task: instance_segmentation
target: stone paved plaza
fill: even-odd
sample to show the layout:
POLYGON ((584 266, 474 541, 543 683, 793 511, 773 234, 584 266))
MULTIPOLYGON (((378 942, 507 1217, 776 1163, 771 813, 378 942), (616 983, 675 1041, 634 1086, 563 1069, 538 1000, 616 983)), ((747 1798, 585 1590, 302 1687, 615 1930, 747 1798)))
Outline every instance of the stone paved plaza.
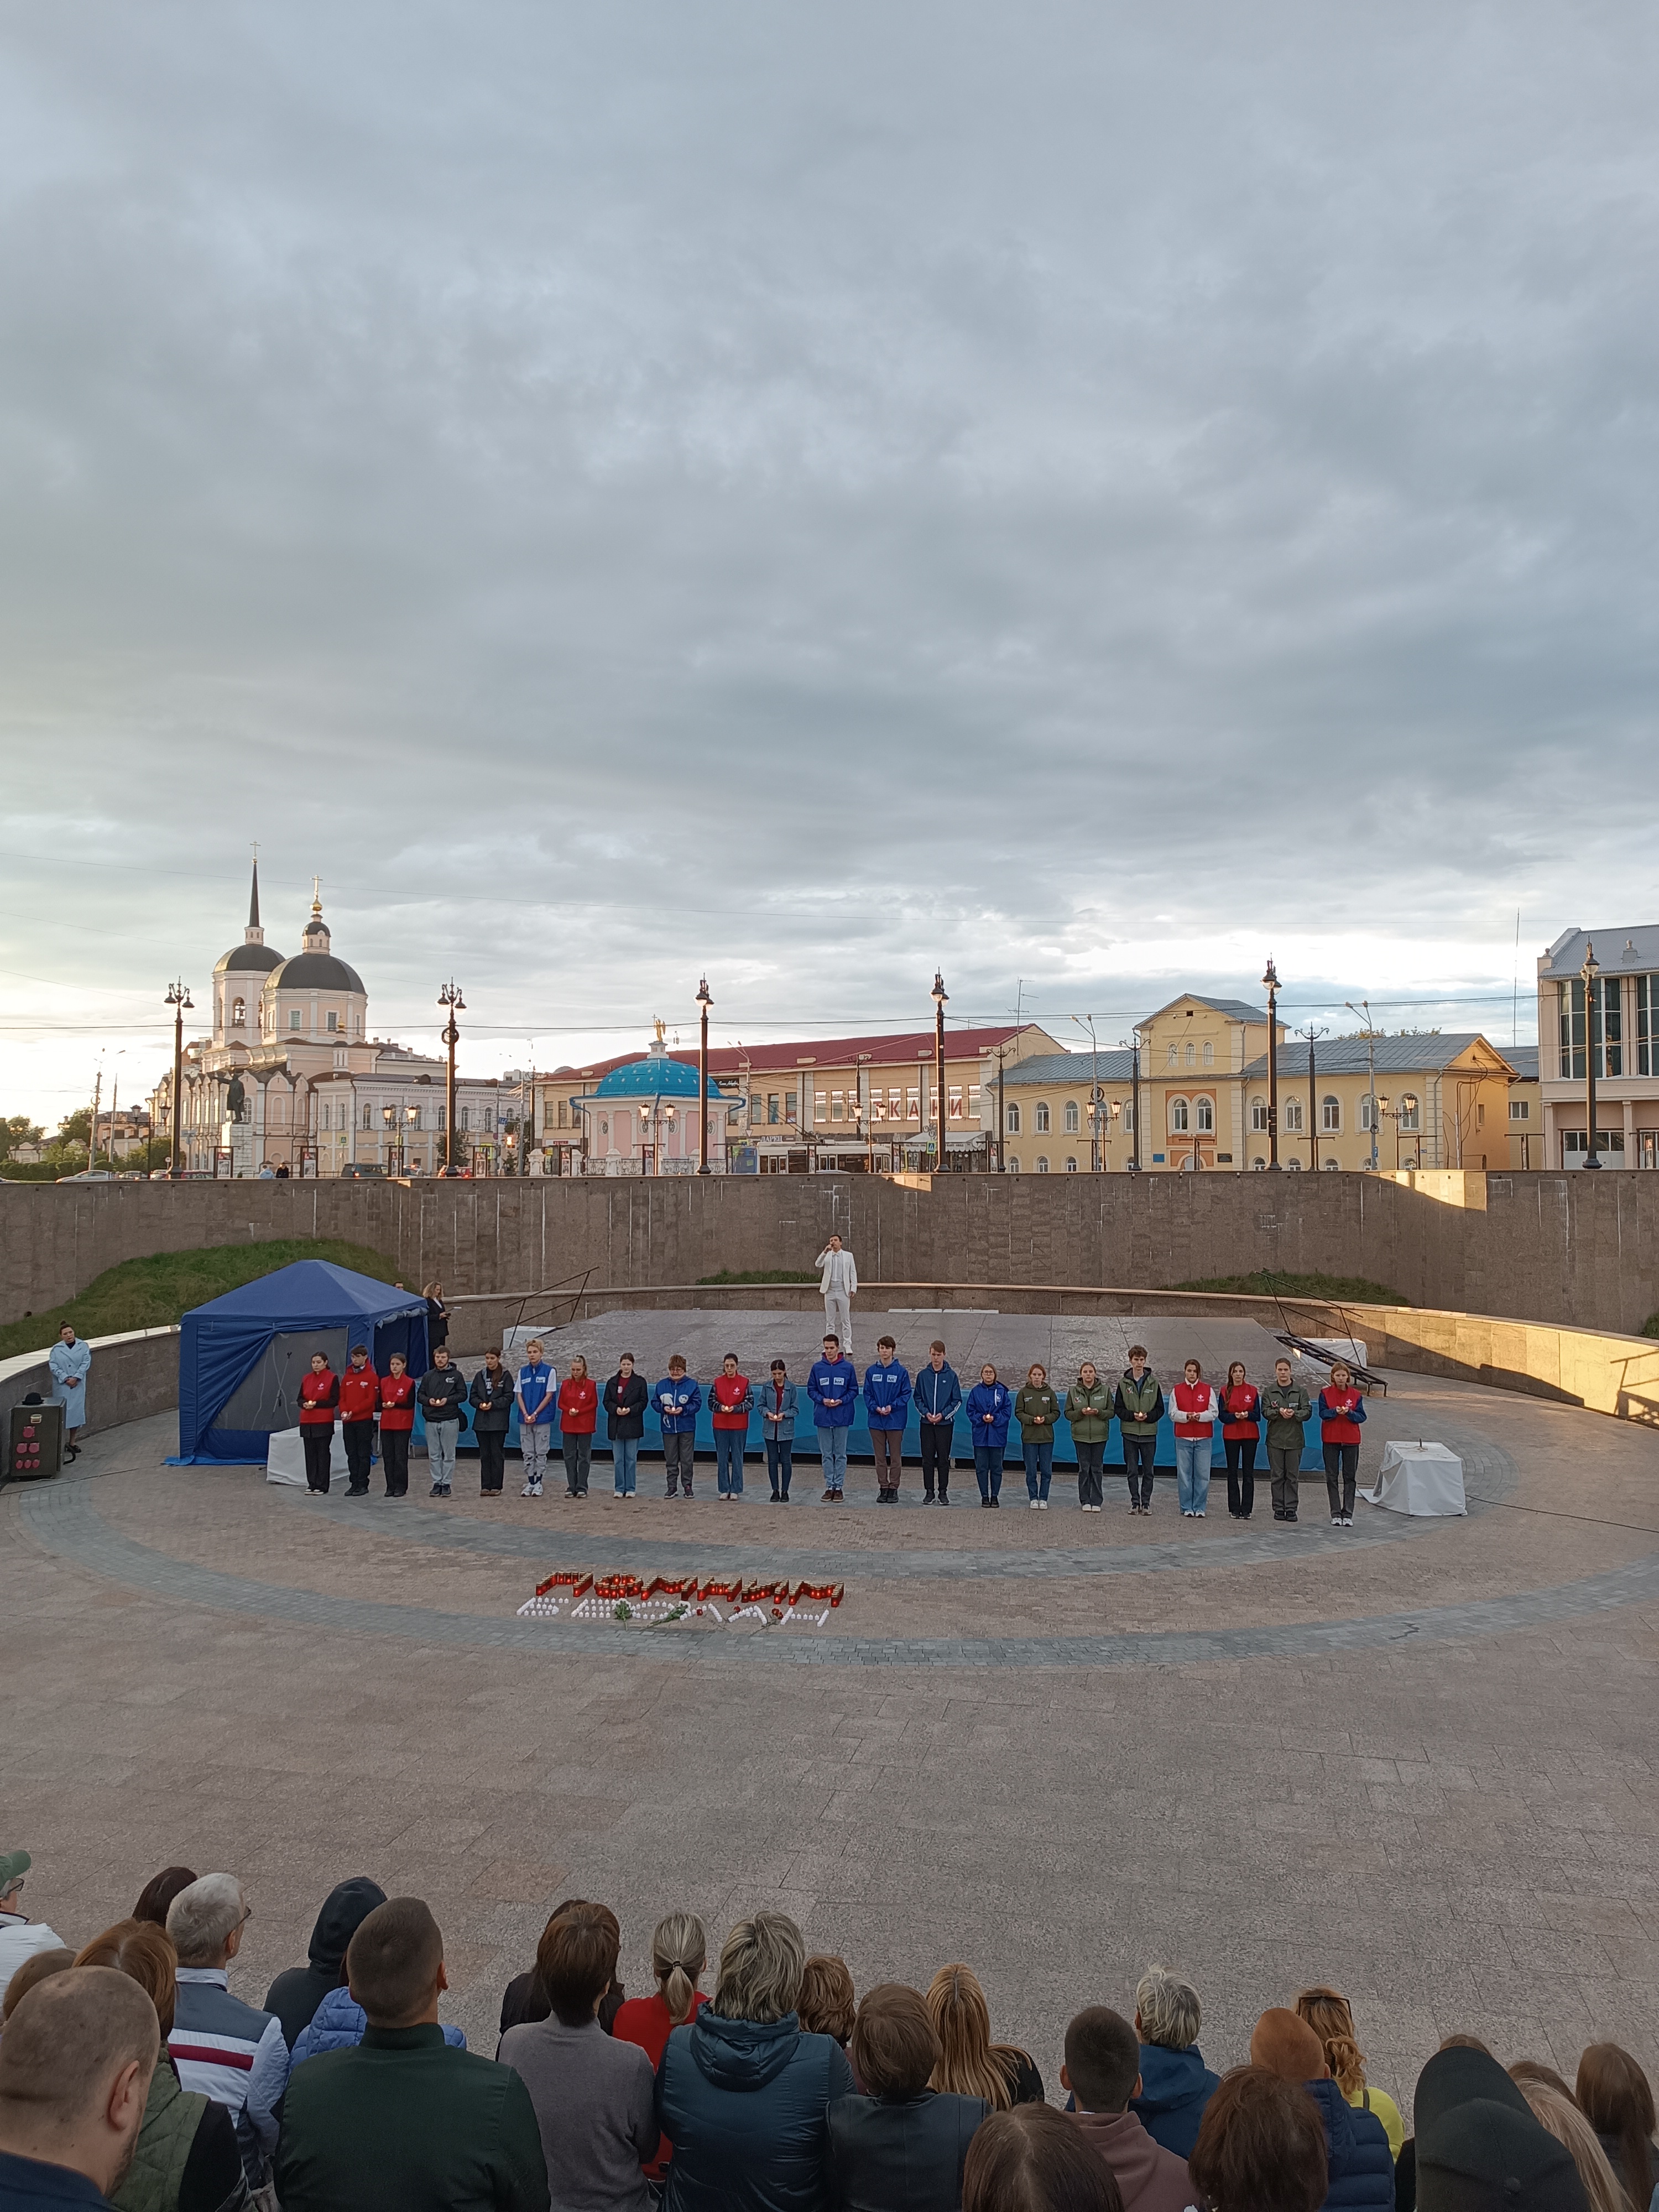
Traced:
MULTIPOLYGON (((431 1899, 447 1937, 453 2016, 488 2051, 502 1984, 529 1961, 549 1906, 568 1893, 605 1898, 623 1917, 627 1982, 644 1987, 653 1917, 689 1904, 719 1933, 749 1906, 782 1905, 864 1985, 967 1959, 987 1982, 997 2035, 1029 2045, 1054 2092, 1065 2019, 1085 2002, 1127 2002, 1146 1963, 1167 1960, 1201 1988, 1211 2062, 1238 2061, 1256 2012, 1318 1978, 1351 1992, 1374 2080, 1403 2099, 1440 2034, 1462 2027, 1567 2069, 1592 2035, 1612 2036, 1659 2068, 1659 1801, 1653 1698, 1659 1592, 1659 1435, 1536 1400, 1399 1376, 1370 1409, 1362 1484, 1389 1437, 1437 1437, 1464 1454, 1472 1507, 1467 1520, 1415 1523, 1359 1505, 1353 1531, 1331 1529, 1316 1479, 1296 1529, 1230 1522, 1219 1480, 1205 1522, 1183 1522, 1162 1479, 1152 1519, 1130 1518, 1120 1476, 1093 1516, 1060 1474, 1048 1515, 1027 1514, 1014 1468, 998 1516, 979 1513, 969 1472, 950 1510, 878 1510, 866 1463, 842 1509, 823 1508, 809 1468, 789 1509, 772 1507, 754 1462, 744 1498, 661 1498, 659 1462, 643 1462, 637 1503, 614 1504, 602 1459, 587 1502, 518 1498, 483 1504, 465 1459, 453 1503, 431 1503, 417 1460, 409 1501, 313 1499, 250 1469, 166 1468, 170 1418, 100 1435, 64 1480, 0 1493, 0 1646, 5 1680, 1 1842, 34 1852, 27 1906, 77 1943, 127 1910, 144 1878, 170 1860, 243 1875, 255 1910, 232 1984, 257 2001, 275 1969, 300 1960, 320 1894, 353 1872, 431 1899), (562 1565, 844 1578, 847 1600, 821 1629, 644 1627, 520 1618, 538 1579, 562 1565)), ((1212 1370, 1237 1352, 1259 1377, 1273 1347, 1250 1324, 1048 1321, 951 1315, 945 1334, 958 1370, 1048 1358, 1063 1384, 1085 1352, 1115 1372, 1133 1332, 1164 1370, 1190 1346, 1212 1370)), ((602 1373, 625 1340, 650 1364, 675 1339, 706 1376, 727 1346, 761 1363, 779 1346, 803 1379, 816 1333, 811 1316, 612 1316, 560 1335, 554 1357, 586 1347, 602 1373)), ((940 1317, 894 1316, 902 1356, 915 1365, 940 1317)), ((859 1317, 857 1354, 870 1357, 878 1317, 859 1317)))

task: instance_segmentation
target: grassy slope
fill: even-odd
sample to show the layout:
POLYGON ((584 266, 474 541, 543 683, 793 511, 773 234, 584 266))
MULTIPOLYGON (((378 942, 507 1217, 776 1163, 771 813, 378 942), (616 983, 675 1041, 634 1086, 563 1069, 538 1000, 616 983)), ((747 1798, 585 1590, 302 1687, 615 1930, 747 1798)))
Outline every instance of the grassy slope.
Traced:
POLYGON ((1261 1270, 1249 1273, 1185 1282, 1172 1286, 1180 1291, 1314 1299, 1339 1303, 1353 1302, 1405 1306, 1410 1304, 1389 1287, 1362 1278, 1311 1273, 1301 1274, 1261 1270))
POLYGON ((76 1297, 58 1307, 0 1328, 0 1358, 49 1347, 66 1320, 73 1324, 78 1335, 88 1338, 176 1323, 185 1310, 301 1259, 321 1259, 389 1283, 395 1279, 395 1265, 376 1251, 343 1240, 295 1238, 160 1255, 125 1262, 100 1275, 76 1297))
POLYGON ((743 1271, 723 1269, 718 1273, 698 1279, 700 1285, 757 1284, 817 1283, 820 1271, 778 1269, 743 1271))

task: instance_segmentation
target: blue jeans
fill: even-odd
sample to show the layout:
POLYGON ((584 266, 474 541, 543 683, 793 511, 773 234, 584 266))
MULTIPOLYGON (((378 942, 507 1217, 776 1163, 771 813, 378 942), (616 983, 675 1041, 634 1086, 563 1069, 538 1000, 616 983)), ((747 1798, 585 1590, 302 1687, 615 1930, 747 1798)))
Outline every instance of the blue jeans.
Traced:
POLYGON ((722 1494, 739 1495, 743 1491, 744 1431, 720 1429, 714 1431, 717 1466, 717 1489, 722 1494))
POLYGON ((1047 1442, 1023 1442, 1023 1454, 1029 1498, 1048 1500, 1051 1481, 1054 1444, 1050 1439, 1047 1442))
POLYGON ((766 1441, 765 1447, 769 1478, 773 1496, 788 1497, 793 1471, 793 1438, 772 1437, 766 1441))
POLYGON ((826 1489, 841 1492, 845 1485, 848 1455, 848 1430, 844 1427, 827 1427, 817 1431, 826 1489))
POLYGON ((1182 1511, 1203 1511, 1206 1508, 1212 1453, 1212 1438, 1176 1438, 1176 1443, 1179 1502, 1182 1511))
POLYGON ((1005 1446, 976 1443, 974 1449, 975 1469, 982 1498, 999 1498, 1002 1478, 1005 1446))
POLYGON ((636 1492, 636 1468, 640 1439, 629 1437, 612 1439, 613 1474, 615 1495, 631 1495, 636 1492))

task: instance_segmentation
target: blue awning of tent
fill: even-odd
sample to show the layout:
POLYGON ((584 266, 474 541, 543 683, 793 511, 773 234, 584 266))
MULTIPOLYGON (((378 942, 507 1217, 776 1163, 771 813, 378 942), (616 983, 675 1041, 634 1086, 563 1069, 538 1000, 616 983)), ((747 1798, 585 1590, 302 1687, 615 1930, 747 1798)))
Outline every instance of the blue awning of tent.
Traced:
POLYGON ((305 1260, 276 1271, 184 1315, 180 1336, 179 1463, 240 1464, 265 1460, 270 1429, 221 1427, 218 1417, 278 1337, 341 1330, 369 1345, 373 1364, 383 1374, 392 1352, 403 1352, 413 1373, 421 1374, 427 1365, 426 1299, 325 1261, 305 1260))

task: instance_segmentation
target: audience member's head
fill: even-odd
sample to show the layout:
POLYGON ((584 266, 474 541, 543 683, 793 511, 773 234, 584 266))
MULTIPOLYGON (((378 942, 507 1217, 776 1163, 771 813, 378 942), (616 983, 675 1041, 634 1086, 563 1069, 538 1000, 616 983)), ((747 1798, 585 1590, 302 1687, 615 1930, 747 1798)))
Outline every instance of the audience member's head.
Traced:
POLYGON ((548 1923, 537 1949, 537 1966, 556 2018, 565 2027, 584 2026, 595 2020, 600 2002, 612 1985, 620 1948, 620 1927, 615 1914, 600 1904, 580 1903, 548 1923))
POLYGON ((1644 2071, 1631 2054, 1615 2044, 1604 2042, 1589 2045, 1580 2057, 1575 2084, 1577 2100, 1599 2136, 1616 2142, 1623 2180, 1633 2203, 1639 2207, 1650 2202, 1656 2179, 1651 2147, 1656 2126, 1655 2100, 1644 2071))
POLYGON ((1345 2097, 1352 2097, 1364 2089, 1366 2081, 1364 2056, 1358 2045, 1352 2014, 1348 2000, 1334 1988, 1320 1985, 1302 1990, 1295 1999, 1294 2009, 1298 2017, 1309 2025, 1321 2041, 1329 2074, 1336 2081, 1345 2097))
POLYGON ((1269 2070, 1291 2084, 1300 2085, 1325 2076, 1328 2069, 1322 2040, 1310 2027, 1295 2013, 1285 2008, 1272 2008, 1262 2014, 1252 2033, 1249 2049, 1250 2065, 1269 2070))
POLYGON ((1196 2042, 1201 2022, 1200 2003, 1196 1990, 1163 1966, 1150 1966, 1137 1987, 1135 2025, 1142 2042, 1174 2051, 1185 2050, 1196 2042))
POLYGON ((1542 2061, 1523 2058, 1511 2063, 1507 2069, 1512 2080, 1527 2095, 1531 2085, 1540 2083, 1575 2101, 1572 2090, 1557 2070, 1542 2061))
POLYGON ((1327 2142, 1320 2112, 1306 2091, 1269 2069, 1252 2063, 1225 2074, 1206 2106, 1188 2166, 1191 2179, 1215 2212, 1318 2212, 1328 2188, 1327 2142))
POLYGON ((1131 2023, 1109 2007, 1091 2007, 1076 2015, 1066 2028, 1060 2084, 1074 2095, 1079 2109, 1095 2113, 1116 2114, 1126 2111, 1139 2081, 1139 2042, 1131 2023))
POLYGON ((410 1897, 392 1898, 368 1915, 352 1936, 346 1959, 348 1988, 354 2001, 362 2008, 371 2027, 395 2030, 436 2020, 437 1997, 448 1985, 444 1966, 442 1937, 429 1908, 423 1900, 410 1897))
POLYGON ((881 2100, 902 2101, 923 2094, 941 2055, 941 2046, 924 2000, 917 1991, 905 1985, 884 1983, 868 1991, 859 2008, 851 2033, 849 2054, 855 2075, 868 2094, 881 2100))
POLYGON ((1491 2056, 1488 2045, 1480 2039, 1470 2033, 1455 2032, 1443 2038, 1437 2047, 1437 2052, 1464 2048, 1491 2056))
POLYGON ((162 2039, 169 2037, 174 2023, 177 1992, 175 1954, 170 1938, 155 1924, 132 1917, 115 1924, 82 1948, 73 1961, 76 1967, 103 1966, 123 1973, 145 1990, 155 2009, 162 2039))
POLYGON ((0 1854, 0 1911, 21 1911, 21 1892, 25 1877, 33 1863, 31 1854, 26 1850, 18 1850, 0 1854))
POLYGON ((804 1962, 797 2008, 803 2032, 825 2034, 844 2048, 852 2033, 858 2008, 852 1973, 839 1955, 813 1954, 804 1962))
POLYGON ((1587 2212, 1588 2203, 1570 2152, 1538 2123, 1521 2088, 1486 2050, 1466 2037, 1442 2048, 1425 2066, 1414 2092, 1418 2212, 1587 2212))
POLYGON ((963 2212, 1122 2212, 1122 2196, 1111 2169, 1064 2115, 1045 2104, 1030 2104, 994 2113, 975 2131, 965 2158, 963 2182, 963 2212))
POLYGON ((726 1937, 720 1958, 715 1990, 709 2008, 719 2017, 744 2020, 763 2025, 777 2022, 797 2010, 805 1958, 804 1941, 798 1925, 785 1914, 762 1911, 733 1926, 726 1937))
POLYGON ((0 2025, 3 2025, 25 1995, 40 1982, 75 1965, 75 1954, 65 1947, 58 1947, 33 1953, 16 1969, 9 1980, 0 2002, 0 2025))
POLYGON ((153 1876, 144 1886, 132 1910, 131 1917, 165 1929, 168 1911, 174 1899, 198 1879, 193 1871, 183 1866, 169 1866, 153 1876))
POLYGON ((707 1941, 703 1922, 695 1914, 681 1911, 666 1915, 658 1923, 652 1939, 652 1968, 672 2024, 679 2025, 692 2014, 697 1981, 706 1966, 707 1941))
POLYGON ((1627 2212, 1624 2191, 1595 2130, 1559 2076, 1553 2080, 1542 2079, 1545 2069, 1520 2079, 1518 2082, 1535 2119, 1571 2154, 1591 2212, 1627 2212))
POLYGON ((1001 2063, 991 2044, 988 2006, 981 1984, 968 1966, 958 1963, 942 1967, 931 1982, 926 1998, 927 2011, 942 2048, 929 2085, 935 2090, 984 2099, 997 2112, 1009 2110, 1012 2101, 1009 2069, 1001 2063))
POLYGON ((240 1882, 225 1872, 204 1875, 179 1892, 168 1907, 165 1930, 173 1942, 179 1966, 196 1969, 223 1968, 236 1954, 249 1912, 240 1882))
POLYGON ((112 2195, 131 2161, 161 2044, 155 2009, 142 1989, 123 1974, 103 1967, 72 1968, 34 1985, 15 2008, 0 2043, 0 2150, 85 2175, 106 2197, 112 2195))

